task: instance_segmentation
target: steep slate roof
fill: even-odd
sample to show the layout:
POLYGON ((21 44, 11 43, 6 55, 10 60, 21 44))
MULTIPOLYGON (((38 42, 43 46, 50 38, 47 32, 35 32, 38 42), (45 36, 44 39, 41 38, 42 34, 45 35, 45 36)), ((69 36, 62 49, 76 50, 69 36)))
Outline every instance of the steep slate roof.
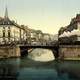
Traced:
POLYGON ((19 28, 22 28, 16 23, 15 22, 15 21, 9 19, 8 15, 8 11, 6 6, 4 18, 0 17, 0 25, 13 25, 19 28))
POLYGON ((76 26, 73 25, 76 24, 77 26, 77 23, 80 23, 80 14, 77 14, 76 17, 72 18, 70 24, 64 27, 65 29, 65 31, 73 31, 71 30, 76 29, 76 26))
POLYGON ((72 18, 71 23, 72 24, 77 23, 75 22, 80 22, 80 14, 77 14, 76 17, 72 18))
POLYGON ((8 18, 0 18, 0 25, 11 25, 15 26, 19 28, 21 28, 21 26, 16 23, 14 22, 16 21, 11 20, 8 18))

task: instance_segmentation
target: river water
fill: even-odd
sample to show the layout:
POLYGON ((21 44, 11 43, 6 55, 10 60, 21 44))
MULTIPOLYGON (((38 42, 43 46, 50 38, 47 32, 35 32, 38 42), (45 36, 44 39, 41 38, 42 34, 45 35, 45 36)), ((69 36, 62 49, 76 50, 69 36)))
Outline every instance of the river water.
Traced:
POLYGON ((52 60, 52 55, 49 49, 49 57, 47 53, 48 53, 48 50, 45 50, 37 49, 35 50, 28 55, 28 57, 26 56, 22 58, 18 58, 2 59, 0 61, 0 80, 8 80, 6 79, 11 80, 80 80, 80 62, 78 61, 56 61, 54 60, 54 56, 53 54, 53 58, 52 60), (42 54, 41 54, 43 52, 46 52, 42 54), (42 52, 40 53, 40 50, 42 52), (44 60, 43 58, 44 55, 44 60), (39 50, 39 54, 38 53, 39 50), (41 60, 40 58, 41 56, 41 60), (38 52, 35 52, 36 51, 38 52), (48 58, 45 58, 46 57, 48 58))

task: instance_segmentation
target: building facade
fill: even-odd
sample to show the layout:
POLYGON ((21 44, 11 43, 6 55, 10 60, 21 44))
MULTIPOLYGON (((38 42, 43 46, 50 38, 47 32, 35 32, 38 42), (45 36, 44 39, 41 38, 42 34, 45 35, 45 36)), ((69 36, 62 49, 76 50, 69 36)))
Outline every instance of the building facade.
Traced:
POLYGON ((58 33, 59 41, 62 42, 73 42, 80 41, 80 14, 77 14, 76 17, 72 18, 70 24, 68 26, 62 27, 60 29, 58 33))
POLYGON ((2 17, 4 18, 0 17, 0 44, 4 44, 17 43, 23 43, 21 44, 25 43, 29 44, 33 43, 34 45, 35 43, 40 45, 44 43, 48 43, 50 40, 50 35, 48 33, 44 33, 40 30, 37 30, 31 29, 24 25, 18 25, 15 21, 11 20, 10 19, 8 16, 8 12, 7 8, 6 8, 4 17, 2 17))
POLYGON ((9 19, 8 14, 7 7, 6 9, 4 18, 0 17, 0 44, 7 44, 13 42, 18 42, 18 43, 22 41, 26 41, 27 35, 26 37, 27 32, 24 27, 25 26, 21 26, 16 23, 15 22, 15 21, 9 19))

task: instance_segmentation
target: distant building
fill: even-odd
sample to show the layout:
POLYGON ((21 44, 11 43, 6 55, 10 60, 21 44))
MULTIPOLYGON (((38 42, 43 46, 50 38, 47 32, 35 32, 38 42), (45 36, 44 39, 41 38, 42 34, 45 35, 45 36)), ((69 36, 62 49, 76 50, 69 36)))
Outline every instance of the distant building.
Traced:
POLYGON ((46 33, 45 34, 44 32, 43 37, 45 41, 49 41, 50 39, 50 34, 46 33))
POLYGON ((36 40, 39 42, 42 42, 43 38, 43 34, 41 30, 36 30, 36 38, 37 36, 36 40))
POLYGON ((30 31, 30 36, 31 42, 37 41, 35 42, 37 42, 41 41, 43 37, 41 36, 43 35, 42 31, 38 30, 30 29, 29 33, 30 31))
POLYGON ((32 42, 36 41, 36 33, 34 29, 29 29, 30 35, 30 42, 32 42))

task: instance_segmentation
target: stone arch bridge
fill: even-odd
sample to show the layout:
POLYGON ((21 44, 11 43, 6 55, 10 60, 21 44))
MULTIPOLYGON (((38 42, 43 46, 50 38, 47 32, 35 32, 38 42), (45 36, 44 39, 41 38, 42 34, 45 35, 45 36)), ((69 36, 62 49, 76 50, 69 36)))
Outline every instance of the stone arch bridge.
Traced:
POLYGON ((22 56, 28 55, 28 50, 37 48, 48 49, 52 51, 55 57, 56 60, 58 57, 58 51, 59 47, 55 45, 53 46, 33 46, 23 45, 19 45, 20 49, 21 55, 22 56))

